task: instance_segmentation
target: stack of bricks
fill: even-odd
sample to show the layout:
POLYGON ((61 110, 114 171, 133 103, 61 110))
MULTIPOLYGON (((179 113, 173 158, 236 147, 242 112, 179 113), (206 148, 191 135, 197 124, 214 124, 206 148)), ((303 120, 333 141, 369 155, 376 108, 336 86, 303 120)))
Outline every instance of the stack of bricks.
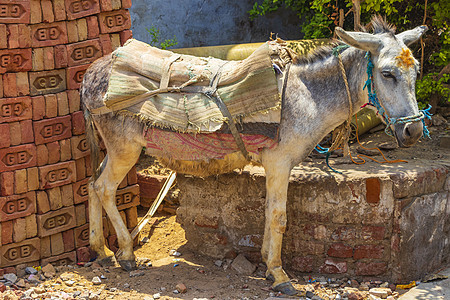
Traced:
MULTIPOLYGON (((129 8, 131 4, 130 0, 0 0, 0 246, 0 268, 7 272, 30 265, 71 263, 90 259, 88 222, 87 187, 88 178, 91 174, 89 150, 86 143, 84 118, 80 107, 79 88, 85 71, 94 60, 111 52, 131 37, 129 8)), ((122 216, 129 228, 133 228, 137 222, 136 206, 139 202, 139 191, 134 167, 121 184, 116 198, 122 216)), ((111 248, 116 249, 115 233, 109 221, 104 217, 105 237, 111 248)))

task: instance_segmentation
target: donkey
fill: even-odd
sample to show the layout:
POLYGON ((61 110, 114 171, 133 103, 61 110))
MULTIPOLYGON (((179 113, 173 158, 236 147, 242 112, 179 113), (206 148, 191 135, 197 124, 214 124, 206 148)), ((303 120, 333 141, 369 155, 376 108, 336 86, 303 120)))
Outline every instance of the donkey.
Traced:
MULTIPOLYGON (((272 289, 292 296, 296 291, 282 267, 281 252, 283 234, 286 228, 286 204, 290 170, 302 161, 327 134, 347 119, 350 109, 343 77, 336 58, 332 53, 332 48, 328 46, 305 58, 299 58, 292 63, 286 74, 279 74, 279 91, 284 90, 278 141, 275 147, 261 149, 259 154, 252 153, 250 160, 262 164, 266 173, 266 199, 264 236, 261 253, 267 267, 266 278, 273 280, 272 289), (283 76, 287 77, 283 85, 283 76)), ((93 170, 98 170, 89 183, 90 246, 98 253, 98 261, 102 264, 119 263, 124 270, 132 270, 135 266, 132 239, 115 205, 115 193, 119 184, 138 159, 146 142, 142 133, 145 125, 136 118, 116 113, 93 114, 89 111, 103 105, 102 99, 107 89, 111 59, 111 54, 94 62, 85 74, 81 90, 81 98, 87 126, 87 133, 92 155, 93 170), (113 252, 105 246, 102 224, 102 206, 106 211, 115 229, 122 254, 116 259, 113 252), (108 151, 100 165, 96 159, 99 150, 98 139, 100 135, 108 151)), ((410 147, 422 137, 423 125, 419 118, 411 120, 411 116, 420 116, 415 96, 415 82, 419 67, 407 46, 419 39, 428 28, 424 25, 395 35, 395 27, 379 17, 374 17, 371 22, 372 32, 349 32, 337 27, 336 33, 348 47, 340 53, 347 77, 353 112, 357 112, 363 104, 368 102, 368 94, 362 90, 366 80, 367 61, 365 55, 369 52, 373 62, 373 85, 387 116, 393 119, 401 119, 410 121, 387 123, 400 147, 410 147)), ((165 158, 154 148, 148 154, 158 157, 175 171, 197 175, 227 172, 244 166, 250 162, 239 152, 228 155, 223 160, 197 161, 178 161, 165 158)))

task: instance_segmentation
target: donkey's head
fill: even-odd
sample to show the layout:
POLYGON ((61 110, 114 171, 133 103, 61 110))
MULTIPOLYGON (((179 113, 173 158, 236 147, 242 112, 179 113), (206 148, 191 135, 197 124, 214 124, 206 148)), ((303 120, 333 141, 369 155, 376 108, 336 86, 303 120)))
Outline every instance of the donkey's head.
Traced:
POLYGON ((365 51, 369 51, 373 62, 373 76, 374 86, 380 103, 386 112, 389 120, 395 120, 388 124, 401 147, 408 147, 413 145, 423 134, 423 124, 418 119, 419 112, 415 95, 415 84, 419 66, 417 61, 413 56, 408 46, 418 40, 427 29, 427 26, 420 26, 410 30, 397 34, 394 33, 395 27, 388 25, 381 17, 376 17, 372 20, 373 34, 362 32, 347 32, 340 28, 336 28, 337 35, 347 44, 365 51), (405 118, 416 116, 416 118, 405 118))

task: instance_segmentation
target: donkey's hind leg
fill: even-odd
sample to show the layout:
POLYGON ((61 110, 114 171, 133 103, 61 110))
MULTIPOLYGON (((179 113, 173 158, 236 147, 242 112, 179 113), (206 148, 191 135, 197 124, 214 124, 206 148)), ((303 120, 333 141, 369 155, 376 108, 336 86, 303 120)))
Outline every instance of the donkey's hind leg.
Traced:
POLYGON ((122 145, 116 148, 109 147, 106 164, 99 177, 93 184, 93 188, 96 192, 116 232, 119 246, 122 252, 121 256, 117 258, 119 263, 124 270, 132 270, 135 266, 135 257, 133 252, 133 248, 131 236, 125 224, 120 215, 115 202, 115 193, 120 183, 138 159, 142 149, 142 146, 136 143, 127 143, 126 146, 122 145))

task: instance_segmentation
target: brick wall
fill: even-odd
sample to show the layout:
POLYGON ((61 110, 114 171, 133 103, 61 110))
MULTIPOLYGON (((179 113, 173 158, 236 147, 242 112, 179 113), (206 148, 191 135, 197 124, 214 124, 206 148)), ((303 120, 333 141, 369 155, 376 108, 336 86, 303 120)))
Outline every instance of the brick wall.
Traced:
MULTIPOLYGON (((90 154, 86 144, 84 119, 80 108, 79 87, 86 69, 96 59, 111 52, 131 37, 131 20, 127 9, 131 6, 131 0, 0 0, 0 246, 0 268, 21 267, 48 263, 71 263, 90 259, 91 254, 87 248, 89 239, 87 201, 87 182, 92 173, 90 165, 90 154)), ((134 167, 121 184, 117 196, 117 202, 122 216, 129 228, 133 228, 137 221, 136 207, 139 202, 139 191, 134 167)), ((105 235, 112 249, 117 249, 114 230, 105 216, 105 235)))

